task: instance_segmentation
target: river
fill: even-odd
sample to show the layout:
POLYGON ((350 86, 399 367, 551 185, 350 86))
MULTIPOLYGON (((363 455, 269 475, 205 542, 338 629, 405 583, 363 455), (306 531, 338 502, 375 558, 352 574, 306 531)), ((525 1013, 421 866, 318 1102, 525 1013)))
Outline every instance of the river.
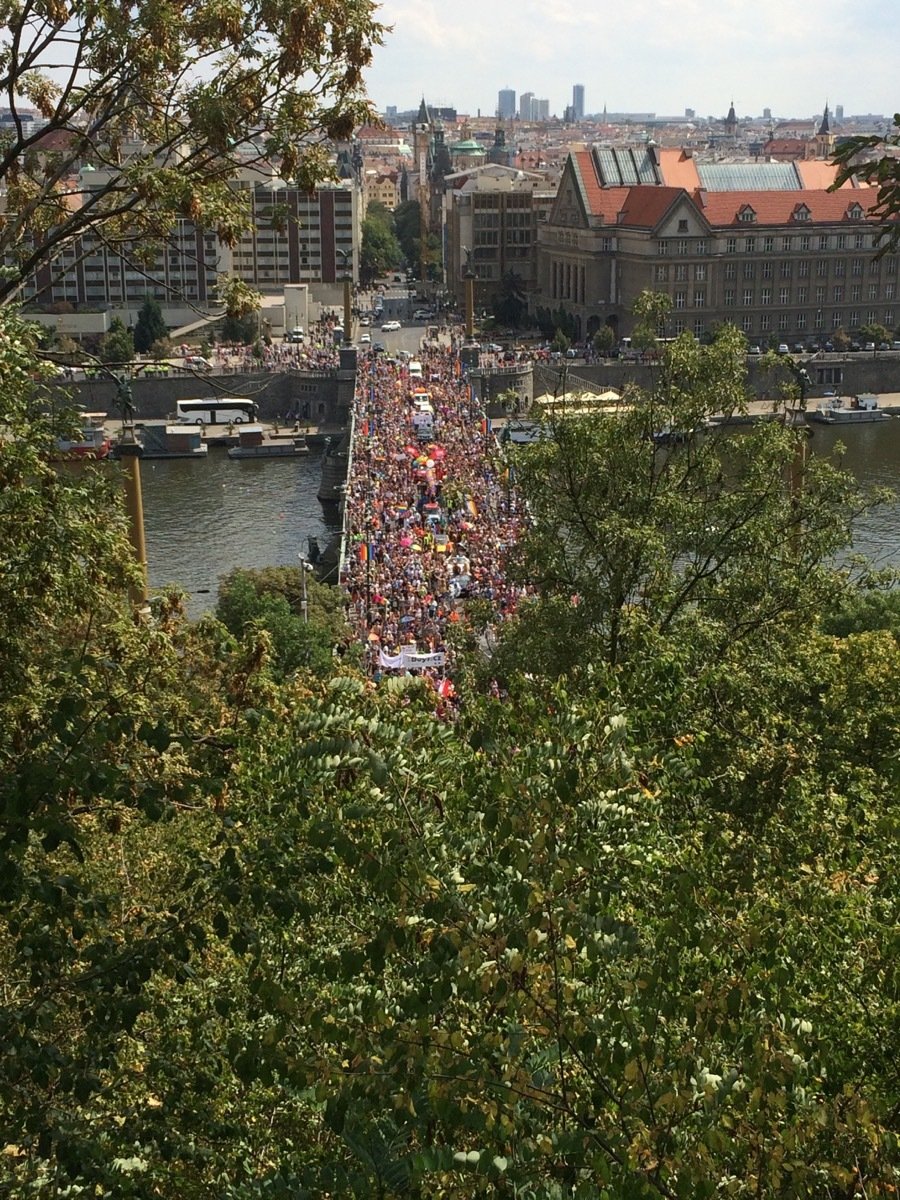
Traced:
POLYGON ((149 585, 157 589, 173 582, 186 593, 188 614, 194 619, 215 606, 219 579, 235 567, 258 568, 274 565, 297 565, 298 554, 307 552, 309 536, 317 537, 322 548, 333 533, 341 528, 335 507, 323 508, 316 495, 321 477, 321 453, 314 451, 307 457, 288 460, 230 460, 224 448, 212 448, 204 459, 144 460, 141 468, 149 585))
MULTIPOLYGON (((211 449, 205 460, 147 460, 142 465, 144 511, 150 587, 157 588, 173 582, 186 592, 189 616, 196 617, 215 606, 219 578, 236 567, 258 568, 270 565, 296 565, 298 553, 306 553, 309 535, 323 543, 340 527, 337 511, 323 508, 316 496, 321 472, 321 454, 313 452, 308 458, 286 461, 231 461, 223 448, 211 449)), ((900 488, 900 418, 842 429, 815 425, 811 445, 813 453, 828 453, 838 441, 846 447, 842 462, 864 485, 900 488)), ((891 504, 866 515, 857 525, 854 548, 880 565, 900 565, 900 507, 891 504)))

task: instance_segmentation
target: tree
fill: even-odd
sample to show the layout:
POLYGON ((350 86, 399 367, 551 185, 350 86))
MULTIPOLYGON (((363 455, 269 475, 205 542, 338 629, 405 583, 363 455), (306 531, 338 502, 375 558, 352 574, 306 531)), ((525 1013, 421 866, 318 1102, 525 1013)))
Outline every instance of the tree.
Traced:
POLYGON ((877 322, 872 322, 859 327, 858 335, 862 343, 870 342, 874 344, 876 348, 883 343, 890 343, 892 335, 888 329, 883 325, 877 322))
POLYGON ((168 330, 159 303, 155 298, 147 296, 144 301, 139 311, 133 334, 134 348, 141 353, 149 351, 154 342, 164 339, 168 337, 168 330))
POLYGON ((877 256, 896 252, 900 245, 900 228, 897 223, 897 217, 900 212, 900 163, 895 152, 900 145, 900 112, 893 116, 893 131, 884 134, 856 136, 842 139, 832 156, 839 169, 834 182, 829 190, 835 191, 853 178, 877 188, 875 203, 869 209, 869 216, 878 222, 877 241, 881 243, 877 256))
POLYGON ((516 271, 506 271, 501 280, 501 290, 494 302, 494 314, 497 322, 518 329, 522 323, 527 310, 527 300, 523 278, 516 271))
POLYGON ((0 146, 0 181, 7 195, 0 247, 16 267, 0 281, 0 300, 13 295, 32 272, 85 235, 145 263, 156 246, 166 241, 177 218, 187 218, 232 245, 249 221, 245 199, 229 185, 239 170, 255 163, 276 163, 281 175, 310 188, 330 172, 325 139, 348 139, 354 127, 372 114, 363 92, 363 72, 384 32, 369 0, 356 4, 339 3, 311 20, 300 19, 292 0, 250 0, 239 9, 202 2, 189 8, 173 3, 119 9, 83 2, 36 11, 24 0, 12 0, 4 15, 6 49, 0 68, 0 84, 14 111, 0 146), (46 123, 35 131, 18 120, 18 98, 37 110, 46 123), (72 184, 87 163, 96 169, 87 182, 72 184))
POLYGON ((595 352, 598 356, 607 357, 616 345, 616 335, 614 330, 609 324, 605 324, 595 333, 593 341, 593 345, 595 352))
POLYGON ((135 349, 132 335, 125 327, 123 323, 118 317, 114 317, 110 323, 107 334, 103 337, 99 351, 99 356, 102 362, 112 364, 130 364, 134 358, 135 349))
POLYGON ((703 653, 715 654, 785 619, 808 620, 830 602, 839 581, 820 564, 846 541, 849 516, 866 504, 851 480, 819 455, 811 455, 790 492, 783 484, 804 434, 778 423, 760 424, 737 436, 722 429, 700 434, 713 414, 739 412, 744 402, 745 343, 737 329, 725 328, 712 346, 702 347, 685 334, 663 352, 652 392, 634 391, 618 413, 556 421, 551 437, 529 448, 516 468, 533 517, 515 552, 519 577, 538 584, 542 599, 510 636, 510 653, 522 648, 545 669, 563 671, 583 654, 616 662, 640 652, 646 635, 672 637, 684 618, 707 639, 703 653), (681 440, 683 446, 661 451, 659 442, 681 440))
POLYGON ((551 344, 551 347, 554 352, 562 354, 568 349, 571 343, 569 338, 561 328, 556 328, 551 344))
POLYGON ((396 237, 407 263, 415 267, 419 262, 419 251, 421 230, 419 201, 411 200, 398 205, 393 214, 393 226, 396 237))
POLYGON ((850 344, 850 338, 846 332, 842 327, 839 327, 832 332, 831 340, 835 350, 839 352, 845 352, 848 348, 850 344))
POLYGON ((362 226, 362 241, 360 253, 360 281, 362 285, 368 287, 379 277, 395 269, 402 260, 402 252, 390 224, 390 215, 385 208, 384 213, 372 212, 371 205, 362 226))
POLYGON ((224 342, 235 343, 246 345, 251 344, 257 335, 257 323, 255 318, 251 315, 240 317, 227 314, 223 320, 221 330, 221 337, 224 342))

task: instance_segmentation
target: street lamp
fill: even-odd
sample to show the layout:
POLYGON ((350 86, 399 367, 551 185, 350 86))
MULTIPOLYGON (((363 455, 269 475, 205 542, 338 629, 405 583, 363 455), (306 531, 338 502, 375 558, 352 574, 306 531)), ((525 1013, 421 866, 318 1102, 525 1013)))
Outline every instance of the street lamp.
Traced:
POLYGON ((336 253, 341 256, 343 275, 343 291, 344 325, 343 336, 345 345, 350 345, 352 338, 351 293, 352 259, 352 250, 346 250, 336 247, 336 253))
POLYGON ((314 567, 302 554, 298 553, 298 558, 300 562, 301 578, 301 615, 304 624, 308 624, 308 604, 307 581, 307 574, 314 572, 314 567))
POLYGON ((472 262, 472 250, 464 246, 462 248, 466 256, 466 260, 464 276, 465 282, 466 330, 466 337, 469 342, 474 341, 474 281, 476 277, 472 262))

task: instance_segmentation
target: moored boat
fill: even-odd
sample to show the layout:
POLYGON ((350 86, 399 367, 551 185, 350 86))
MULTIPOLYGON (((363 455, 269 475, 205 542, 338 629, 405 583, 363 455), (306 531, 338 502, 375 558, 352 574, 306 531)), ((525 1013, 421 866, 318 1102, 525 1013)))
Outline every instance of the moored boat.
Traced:
POLYGON ((57 438, 54 458, 102 460, 109 455, 112 443, 104 424, 106 413, 82 413, 82 424, 81 437, 65 438, 57 438))
POLYGON ((888 419, 888 414, 879 409, 877 395, 870 393, 862 393, 848 399, 837 396, 828 397, 813 410, 807 413, 807 419, 826 424, 856 424, 883 421, 888 419))

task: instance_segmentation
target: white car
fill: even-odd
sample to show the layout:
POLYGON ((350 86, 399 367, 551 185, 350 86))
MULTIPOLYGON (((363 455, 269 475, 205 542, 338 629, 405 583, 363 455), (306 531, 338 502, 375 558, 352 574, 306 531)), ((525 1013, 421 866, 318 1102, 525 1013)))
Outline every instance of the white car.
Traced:
POLYGON ((400 322, 395 320, 385 321, 381 326, 381 330, 385 332, 396 331, 401 328, 400 322))
POLYGON ((360 335, 359 340, 359 344, 371 344, 371 335, 367 332, 360 335))

